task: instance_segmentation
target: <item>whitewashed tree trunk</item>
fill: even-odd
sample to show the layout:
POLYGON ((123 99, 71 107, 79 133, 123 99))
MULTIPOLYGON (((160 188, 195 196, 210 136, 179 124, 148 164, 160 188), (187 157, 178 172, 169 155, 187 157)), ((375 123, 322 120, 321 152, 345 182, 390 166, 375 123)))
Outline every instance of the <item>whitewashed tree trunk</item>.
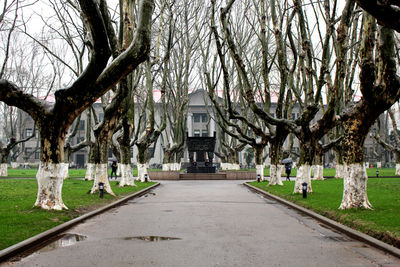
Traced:
POLYGON ((119 186, 122 187, 127 185, 128 186, 136 186, 134 182, 134 179, 132 170, 132 166, 129 164, 119 164, 119 168, 121 173, 119 186))
POLYGON ((264 165, 260 164, 262 165, 256 165, 256 178, 259 174, 260 176, 260 180, 263 181, 264 181, 264 165))
POLYGON ((240 170, 240 166, 239 164, 225 163, 221 163, 221 170, 240 170))
POLYGON ((95 179, 95 164, 91 163, 87 163, 85 178, 85 180, 91 181, 95 179))
POLYGON ((311 179, 311 166, 309 165, 301 165, 297 170, 296 180, 295 183, 294 192, 292 193, 302 193, 302 185, 304 182, 307 183, 307 192, 310 193, 312 192, 311 179))
POLYGON ((119 176, 120 177, 122 172, 121 167, 122 164, 121 163, 117 163, 117 173, 116 171, 117 178, 119 176))
POLYGON ((67 163, 63 162, 65 163, 60 163, 62 167, 62 170, 64 179, 67 179, 69 176, 69 163, 67 163))
POLYGON ((396 163, 396 168, 395 175, 400 175, 400 163, 396 163))
POLYGON ((340 178, 341 180, 344 176, 344 166, 340 164, 341 165, 336 165, 335 172, 335 178, 340 178))
POLYGON ((339 209, 344 209, 359 208, 372 209, 372 206, 369 201, 367 195, 367 182, 368 178, 366 170, 365 165, 358 163, 354 163, 356 164, 344 165, 345 170, 344 181, 344 186, 342 202, 339 209))
POLYGON ((64 169, 61 163, 57 163, 59 164, 41 162, 37 173, 36 177, 38 184, 38 191, 35 206, 48 210, 57 210, 68 209, 64 204, 62 198, 62 188, 64 177, 64 169))
POLYGON ((181 167, 181 163, 173 163, 173 169, 171 170, 176 171, 180 171, 181 167))
POLYGON ((8 176, 8 174, 7 163, 4 163, 0 164, 0 176, 6 176, 4 177, 8 176))
POLYGON ((148 173, 148 165, 146 164, 142 164, 138 163, 137 166, 138 171, 138 175, 137 180, 143 182, 145 182, 145 174, 147 174, 147 177, 148 181, 151 181, 149 176, 148 173))
POLYGON ((163 163, 162 166, 162 171, 170 171, 172 168, 172 163, 163 163))
POLYGON ((282 181, 281 180, 281 171, 280 169, 284 166, 282 165, 271 165, 270 168, 270 178, 269 185, 283 185, 282 181))
POLYGON ((101 181, 104 185, 104 191, 114 196, 115 196, 111 188, 108 177, 108 165, 106 164, 96 164, 95 167, 95 177, 94 181, 93 186, 90 193, 92 194, 98 191, 99 189, 99 184, 101 181))
POLYGON ((324 168, 323 167, 322 165, 313 165, 312 168, 313 176, 313 180, 324 180, 323 173, 324 168))
POLYGON ((21 165, 17 162, 11 162, 11 168, 15 169, 19 167, 21 165))
POLYGON ((382 162, 377 162, 377 168, 382 168, 382 162))

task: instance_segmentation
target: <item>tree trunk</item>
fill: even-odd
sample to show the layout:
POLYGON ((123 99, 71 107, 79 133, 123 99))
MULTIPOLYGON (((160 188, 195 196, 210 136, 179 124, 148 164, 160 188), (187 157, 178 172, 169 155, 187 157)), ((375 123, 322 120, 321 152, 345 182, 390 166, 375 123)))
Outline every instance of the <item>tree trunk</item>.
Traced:
POLYGON ((336 163, 335 168, 335 178, 343 178, 344 176, 343 156, 342 149, 338 147, 335 146, 334 151, 336 163))
POLYGON ((257 178, 259 174, 260 176, 260 180, 263 181, 264 181, 264 171, 263 156, 263 152, 264 146, 258 146, 254 148, 255 154, 256 172, 257 178))
POLYGON ((91 145, 89 149, 88 160, 86 168, 85 180, 91 181, 94 180, 95 176, 95 168, 94 151, 94 145, 91 145))
POLYGON ((65 125, 60 125, 56 128, 59 131, 53 131, 55 127, 51 122, 45 121, 45 127, 39 125, 40 137, 41 160, 36 177, 38 184, 38 191, 35 206, 48 210, 58 210, 67 209, 62 200, 62 187, 65 176, 65 167, 63 164, 65 137, 68 129, 65 125))
POLYGON ((93 194, 99 190, 99 183, 103 183, 105 192, 115 196, 111 188, 108 177, 108 156, 109 142, 106 137, 103 138, 98 136, 96 138, 94 151, 95 155, 95 177, 93 185, 90 193, 93 194))
POLYGON ((138 175, 137 180, 143 182, 145 182, 145 175, 147 175, 147 181, 150 181, 150 178, 148 174, 148 165, 146 161, 146 152, 148 147, 145 143, 144 145, 137 145, 138 150, 137 159, 138 164, 137 165, 138 171, 138 175))
POLYGON ((8 176, 8 174, 7 163, 1 163, 0 166, 0 176, 4 176, 4 177, 8 176))
MULTIPOLYGON (((349 119, 343 123, 344 135, 343 141, 342 141, 344 161, 344 188, 342 202, 339 209, 345 209, 358 208, 373 209, 367 197, 367 182, 368 178, 366 172, 365 164, 363 164, 363 146, 367 132, 368 134, 369 127, 374 122, 368 122, 363 119, 364 116, 357 117, 349 118, 349 119)), ((360 109, 360 114, 365 115, 365 107, 364 105, 360 109)))
POLYGON ((395 175, 400 175, 400 153, 399 153, 395 151, 393 151, 395 157, 396 165, 395 175))
POLYGON ((314 159, 314 163, 312 166, 313 180, 324 180, 323 173, 324 168, 323 165, 323 154, 324 154, 322 150, 317 150, 316 155, 314 159))
POLYGON ((270 144, 270 156, 271 160, 270 171, 270 180, 269 184, 272 185, 283 185, 282 181, 281 180, 281 174, 282 170, 280 166, 283 166, 281 165, 282 159, 282 150, 283 144, 286 138, 287 134, 283 136, 283 135, 278 138, 278 136, 274 138, 270 144))
POLYGON ((62 197, 62 189, 64 177, 63 168, 60 163, 55 163, 41 162, 37 173, 36 177, 38 184, 38 191, 35 206, 48 210, 58 210, 67 209, 63 202, 62 197))
POLYGON ((302 185, 303 183, 307 183, 307 192, 311 193, 312 192, 311 181, 311 166, 308 164, 302 164, 297 170, 296 180, 295 183, 294 192, 292 193, 302 193, 302 185))
POLYGON ((281 178, 281 174, 282 170, 280 169, 284 168, 284 165, 270 165, 270 180, 269 185, 283 185, 281 178), (271 178, 274 177, 274 179, 271 178))
POLYGON ((311 166, 315 156, 315 147, 313 144, 312 140, 307 140, 307 142, 304 142, 300 143, 300 155, 299 164, 300 166, 297 171, 296 180, 294 189, 294 193, 301 193, 302 191, 302 185, 303 183, 307 183, 307 192, 311 193, 312 191, 311 180, 311 166))
POLYGON ((342 202, 339 209, 364 208, 368 209, 372 209, 372 206, 369 201, 367 195, 367 182, 368 178, 364 164, 356 163, 354 164, 346 165, 344 166, 345 170, 344 181, 344 188, 342 202))
POLYGON ((119 164, 121 175, 119 186, 122 187, 126 185, 131 186, 136 186, 134 182, 134 179, 132 169, 130 154, 130 146, 122 145, 120 144, 120 145, 121 164, 119 164))
POLYGON ((313 179, 311 180, 324 180, 323 173, 324 168, 323 165, 312 165, 312 167, 313 179))

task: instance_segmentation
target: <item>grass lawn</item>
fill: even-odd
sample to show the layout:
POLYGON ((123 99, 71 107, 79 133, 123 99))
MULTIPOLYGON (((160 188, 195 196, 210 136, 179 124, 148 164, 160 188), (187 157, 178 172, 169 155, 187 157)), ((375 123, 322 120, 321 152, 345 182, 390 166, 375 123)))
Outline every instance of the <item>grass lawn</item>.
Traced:
POLYGON ((47 211, 34 207, 37 191, 37 183, 35 179, 2 179, 0 182, 0 245, 0 250, 10 246, 49 229, 95 209, 119 199, 131 193, 136 192, 154 184, 154 182, 146 183, 135 182, 138 187, 126 187, 120 188, 115 181, 110 182, 112 187, 113 191, 117 196, 116 198, 106 193, 103 199, 99 198, 98 194, 91 195, 86 193, 92 188, 93 181, 86 181, 74 179, 68 179, 64 181, 63 188, 63 201, 70 210, 58 211, 47 211))
MULTIPOLYGON (((16 169, 8 168, 8 177, 22 177, 27 178, 36 177, 37 169, 16 169)), ((79 177, 83 178, 85 177, 86 169, 69 169, 69 177, 79 177)), ((137 176, 137 169, 133 169, 133 176, 137 176)), ((148 169, 148 171, 161 171, 158 169, 148 169)), ((111 172, 111 168, 109 171, 109 176, 111 172)))
MULTIPOLYGON (((379 176, 395 176, 395 168, 380 168, 379 171, 379 176)), ((324 176, 329 177, 334 177, 335 175, 335 169, 329 168, 325 168, 324 171, 324 176)), ((376 177, 376 168, 369 168, 368 167, 367 172, 368 177, 376 177)), ((297 169, 292 169, 291 174, 291 176, 296 176, 297 172, 297 169)), ((264 175, 269 176, 269 168, 265 168, 264 171, 264 175)), ((286 176, 286 175, 287 174, 283 175, 286 176)), ((254 170, 256 169, 251 169, 254 170)))
POLYGON ((369 200, 373 206, 375 210, 338 210, 342 199, 343 187, 343 180, 339 179, 329 179, 322 181, 312 181, 313 193, 309 194, 306 199, 303 199, 301 194, 293 194, 294 181, 284 181, 284 186, 268 186, 268 181, 260 183, 254 182, 248 183, 268 192, 307 208, 350 227, 375 237, 400 248, 400 178, 380 178, 376 179, 369 179, 367 192, 369 200))

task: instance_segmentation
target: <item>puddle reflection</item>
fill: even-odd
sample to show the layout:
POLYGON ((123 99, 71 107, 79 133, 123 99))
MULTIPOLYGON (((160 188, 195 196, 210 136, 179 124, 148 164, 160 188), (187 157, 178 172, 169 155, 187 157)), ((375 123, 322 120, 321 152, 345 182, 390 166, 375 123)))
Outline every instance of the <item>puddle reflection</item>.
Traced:
POLYGON ((181 238, 171 237, 153 236, 137 236, 133 237, 126 237, 122 239, 127 240, 132 240, 136 239, 145 241, 150 242, 166 241, 173 240, 181 240, 181 238))

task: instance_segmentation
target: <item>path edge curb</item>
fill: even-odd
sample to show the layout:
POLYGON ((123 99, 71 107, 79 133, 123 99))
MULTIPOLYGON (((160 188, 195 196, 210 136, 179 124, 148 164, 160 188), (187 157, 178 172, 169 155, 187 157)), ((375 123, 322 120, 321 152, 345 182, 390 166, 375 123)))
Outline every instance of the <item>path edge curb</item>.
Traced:
POLYGON ((15 256, 24 251, 35 246, 56 235, 67 230, 68 229, 85 220, 95 216, 119 205, 133 198, 136 198, 144 195, 161 184, 158 181, 157 183, 153 185, 142 190, 132 194, 98 209, 73 219, 69 221, 27 239, 11 246, 0 251, 0 263, 1 263, 14 256, 15 256))
POLYGON ((361 241, 386 252, 400 259, 400 249, 383 242, 375 238, 346 226, 326 217, 286 200, 279 197, 271 194, 263 190, 258 188, 251 185, 246 182, 244 185, 253 190, 267 197, 275 200, 294 209, 303 213, 343 233, 354 239, 361 241))

